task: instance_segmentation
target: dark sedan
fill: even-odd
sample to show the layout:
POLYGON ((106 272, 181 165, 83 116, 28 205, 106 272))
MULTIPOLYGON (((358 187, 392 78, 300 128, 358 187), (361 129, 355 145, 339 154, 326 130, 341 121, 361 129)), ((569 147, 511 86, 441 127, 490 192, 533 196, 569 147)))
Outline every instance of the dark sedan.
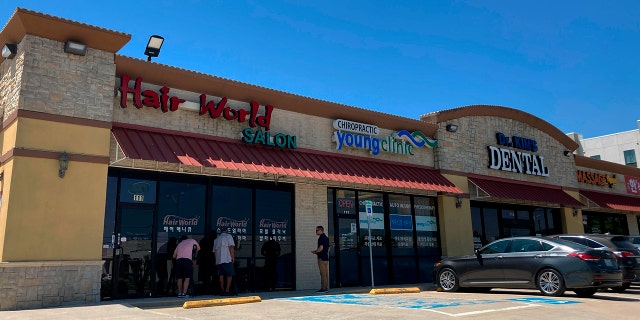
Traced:
POLYGON ((569 241, 536 237, 514 237, 497 240, 477 250, 475 255, 445 258, 434 265, 434 281, 440 291, 456 291, 462 288, 482 288, 487 291, 492 288, 537 289, 545 296, 562 296, 566 290, 571 290, 581 297, 590 297, 600 288, 620 287, 622 283, 622 274, 612 251, 594 249, 569 241))

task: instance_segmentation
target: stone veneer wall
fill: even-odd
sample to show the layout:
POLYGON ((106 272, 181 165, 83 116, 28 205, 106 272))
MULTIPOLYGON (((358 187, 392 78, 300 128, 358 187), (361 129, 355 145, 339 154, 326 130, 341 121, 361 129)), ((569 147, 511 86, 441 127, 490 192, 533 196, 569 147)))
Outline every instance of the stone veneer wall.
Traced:
POLYGON ((544 132, 525 123, 505 118, 485 116, 470 116, 456 119, 455 123, 459 125, 458 131, 454 133, 448 132, 443 128, 446 124, 442 123, 437 138, 441 144, 441 148, 436 149, 436 168, 452 172, 471 173, 502 178, 574 188, 578 187, 575 176, 575 162, 572 157, 564 156, 563 151, 567 149, 559 142, 544 132), (536 154, 544 157, 544 164, 549 170, 550 175, 545 177, 492 169, 488 168, 488 155, 487 146, 493 146, 536 154), (507 137, 516 136, 536 140, 539 150, 535 152, 521 150, 497 145, 495 136, 497 132, 503 132, 507 137))
POLYGON ((107 52, 89 48, 85 56, 79 56, 65 53, 63 49, 63 42, 26 35, 21 43, 25 49, 24 64, 19 108, 27 110, 86 119, 112 122, 113 81, 115 74, 114 54, 107 52))
MULTIPOLYGON (((0 88, 2 115, 4 121, 18 109, 108 122, 112 121, 113 81, 115 74, 114 54, 90 48, 85 56, 79 56, 68 54, 63 51, 63 43, 27 34, 18 44, 18 53, 14 59, 3 61, 0 88)), ((96 261, 38 261, 22 262, 4 261, 0 262, 0 310, 11 310, 28 309, 75 304, 95 303, 99 301, 103 260, 96 261)), ((16 146, 3 146, 6 151, 16 146)), ((96 248, 100 248, 101 243, 95 243, 96 248)))
POLYGON ((47 261, 45 262, 22 262, 0 263, 0 311, 42 308, 66 305, 87 304, 100 302, 100 293, 102 265, 103 261, 47 261))

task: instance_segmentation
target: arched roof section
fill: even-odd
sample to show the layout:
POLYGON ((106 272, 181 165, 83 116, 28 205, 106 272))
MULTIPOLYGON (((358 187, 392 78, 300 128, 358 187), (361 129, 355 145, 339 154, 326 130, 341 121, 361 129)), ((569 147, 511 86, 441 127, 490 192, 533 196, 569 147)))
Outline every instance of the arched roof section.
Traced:
POLYGON ((531 126, 547 134, 565 146, 568 150, 575 151, 579 147, 578 143, 566 135, 557 128, 546 121, 523 111, 516 109, 507 107, 491 105, 471 105, 462 107, 439 111, 423 115, 419 118, 423 121, 437 124, 460 118, 474 116, 479 116, 498 117, 515 120, 531 126))

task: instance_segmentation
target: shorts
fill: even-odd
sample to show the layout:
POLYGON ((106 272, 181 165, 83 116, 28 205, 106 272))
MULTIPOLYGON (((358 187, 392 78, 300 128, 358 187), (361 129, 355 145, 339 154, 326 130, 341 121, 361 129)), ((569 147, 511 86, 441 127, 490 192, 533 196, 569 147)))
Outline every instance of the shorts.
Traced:
POLYGON ((235 272, 233 263, 224 263, 217 265, 218 271, 218 275, 221 276, 235 276, 235 272))
POLYGON ((193 263, 191 259, 185 258, 181 258, 176 260, 176 278, 178 279, 193 278, 193 263))

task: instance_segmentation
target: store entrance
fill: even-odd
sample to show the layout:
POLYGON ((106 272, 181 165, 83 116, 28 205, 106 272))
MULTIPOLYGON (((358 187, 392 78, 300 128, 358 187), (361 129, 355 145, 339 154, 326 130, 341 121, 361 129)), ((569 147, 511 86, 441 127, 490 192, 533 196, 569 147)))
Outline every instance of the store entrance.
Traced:
POLYGON ((360 278, 359 265, 358 238, 357 229, 357 220, 354 218, 338 218, 338 234, 340 246, 334 250, 337 256, 339 262, 340 286, 358 286, 361 282, 360 278))
POLYGON ((151 279, 155 278, 152 268, 153 255, 152 237, 155 206, 130 204, 121 206, 118 213, 114 243, 115 247, 112 268, 112 297, 123 298, 150 296, 152 290, 151 279))

